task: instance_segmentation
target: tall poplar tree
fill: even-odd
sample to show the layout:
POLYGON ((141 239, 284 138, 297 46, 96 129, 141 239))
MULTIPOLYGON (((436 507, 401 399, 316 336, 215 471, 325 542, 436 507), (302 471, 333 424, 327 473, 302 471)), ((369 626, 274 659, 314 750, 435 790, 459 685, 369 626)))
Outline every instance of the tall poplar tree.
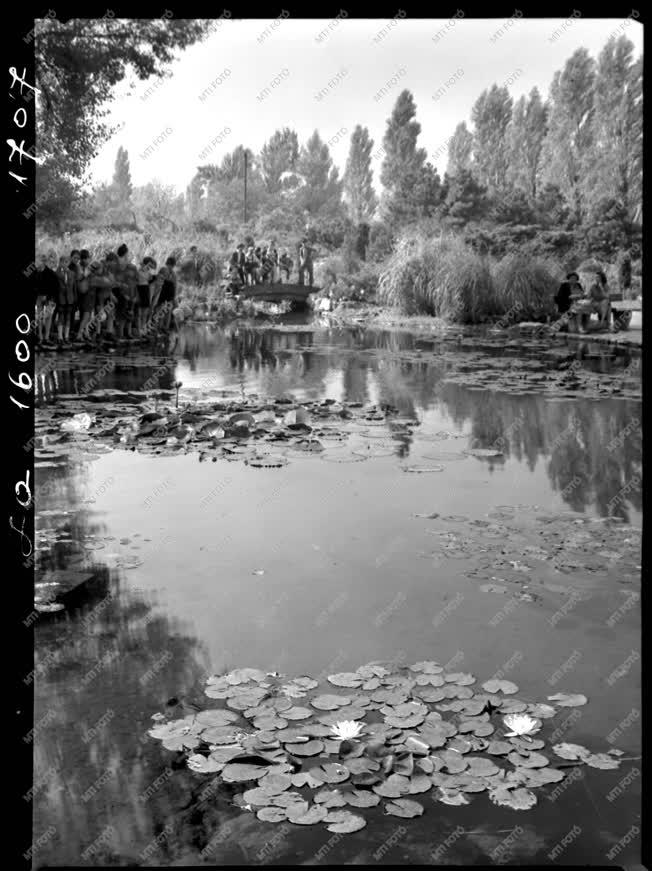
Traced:
POLYGON ((541 183, 554 185, 560 190, 566 201, 574 222, 579 225, 586 219, 588 207, 585 180, 594 153, 593 144, 594 132, 593 128, 595 63, 585 48, 578 48, 566 63, 563 70, 555 73, 550 90, 549 102, 550 106, 548 128, 541 153, 541 183))
POLYGON ((133 189, 130 172, 129 158, 127 150, 120 146, 117 152, 114 168, 114 172, 112 184, 116 207, 127 208, 130 206, 132 193, 133 189))
POLYGON ((506 132, 512 116, 512 99, 507 88, 493 85, 482 93, 472 108, 472 119, 474 126, 474 171, 481 184, 485 186, 490 194, 503 191, 506 185, 508 162, 506 144, 506 132))
POLYGON ((371 152, 374 143, 369 134, 368 128, 357 125, 351 136, 350 147, 343 180, 343 190, 346 207, 350 218, 356 224, 371 220, 376 208, 377 200, 373 187, 373 179, 371 167, 371 152))
POLYGON ((634 46, 625 35, 609 40, 599 55, 596 71, 594 109, 592 121, 593 154, 585 177, 586 197, 592 208, 611 201, 620 206, 630 221, 635 221, 639 215, 642 195, 642 152, 643 140, 642 95, 642 58, 635 62, 633 58, 634 46))
POLYGON ((266 187, 269 193, 276 193, 282 189, 283 174, 295 170, 299 154, 298 137, 296 131, 286 127, 275 132, 262 148, 259 161, 260 169, 266 187))
POLYGON ((465 121, 457 125, 448 146, 448 158, 447 173, 449 177, 455 176, 462 170, 466 170, 471 169, 473 149, 473 134, 468 129, 465 121))
POLYGON ((537 197, 537 180, 540 167, 540 157, 547 129, 547 111, 537 88, 533 87, 528 97, 522 96, 514 106, 510 123, 506 135, 508 165, 506 177, 508 184, 524 192, 532 204, 537 197))
POLYGON ((431 166, 426 163, 426 149, 416 147, 421 126, 416 119, 416 107, 411 92, 405 88, 398 97, 388 121, 383 141, 385 155, 381 168, 381 182, 383 186, 382 210, 385 218, 392 224, 396 225, 409 222, 429 212, 431 200, 439 184, 439 178, 431 166))
POLYGON ((321 138, 316 130, 301 149, 297 163, 297 172, 305 183, 297 192, 297 198, 301 207, 313 216, 326 207, 333 207, 340 202, 341 192, 341 183, 337 168, 333 163, 328 146, 321 138))

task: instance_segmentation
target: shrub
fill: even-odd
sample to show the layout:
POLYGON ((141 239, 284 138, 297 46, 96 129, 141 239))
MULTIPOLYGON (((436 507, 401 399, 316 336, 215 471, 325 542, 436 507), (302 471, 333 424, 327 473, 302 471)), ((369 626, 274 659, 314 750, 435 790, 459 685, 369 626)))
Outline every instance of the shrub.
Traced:
POLYGON ((378 293, 380 302, 397 307, 407 314, 427 314, 462 323, 478 323, 499 312, 497 308, 488 261, 468 247, 458 238, 431 239, 420 236, 414 238, 402 236, 398 242, 379 280, 378 293))
POLYGON ((385 260, 391 254, 395 240, 394 234, 392 230, 388 225, 379 222, 371 225, 369 237, 369 244, 367 250, 367 259, 374 262, 380 262, 385 260))
POLYGON ((514 312, 515 319, 534 320, 539 319, 555 312, 554 297, 562 275, 556 270, 552 269, 546 261, 539 260, 523 255, 511 254, 496 263, 493 272, 493 278, 496 296, 501 316, 514 312))

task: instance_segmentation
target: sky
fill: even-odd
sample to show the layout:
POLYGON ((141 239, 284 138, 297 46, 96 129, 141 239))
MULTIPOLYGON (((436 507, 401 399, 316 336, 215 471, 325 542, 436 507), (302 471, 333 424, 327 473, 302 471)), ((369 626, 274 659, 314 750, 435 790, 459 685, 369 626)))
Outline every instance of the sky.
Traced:
POLYGON ((317 129, 342 173, 345 166, 351 134, 357 123, 368 127, 374 143, 372 164, 377 184, 382 155, 381 144, 388 117, 401 90, 407 87, 414 95, 421 131, 419 142, 442 175, 447 165, 447 141, 460 121, 470 123, 471 107, 482 91, 494 83, 507 85, 515 100, 536 85, 545 98, 553 75, 578 47, 586 47, 595 58, 611 34, 625 33, 635 46, 635 55, 642 53, 643 27, 631 19, 541 19, 525 18, 465 19, 461 16, 453 19, 289 19, 213 20, 209 37, 180 53, 165 79, 123 81, 116 90, 109 120, 120 127, 91 164, 91 183, 111 181, 117 148, 122 145, 129 152, 132 181, 137 186, 157 179, 183 192, 200 164, 219 163, 225 154, 241 144, 257 152, 276 129, 286 126, 296 129, 301 144, 317 129))

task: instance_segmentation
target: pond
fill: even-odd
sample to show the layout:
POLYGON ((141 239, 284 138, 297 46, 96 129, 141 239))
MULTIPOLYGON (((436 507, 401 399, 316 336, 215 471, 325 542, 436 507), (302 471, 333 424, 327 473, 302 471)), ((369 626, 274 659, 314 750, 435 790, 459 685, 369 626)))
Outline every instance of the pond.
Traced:
POLYGON ((296 322, 273 326, 184 326, 170 348, 41 357, 37 390, 37 435, 57 432, 61 421, 80 411, 79 396, 131 398, 143 408, 174 407, 177 382, 179 411, 210 400, 255 405, 288 398, 315 408, 349 408, 340 426, 322 426, 320 450, 301 440, 273 442, 281 467, 251 464, 252 454, 151 446, 76 436, 76 451, 46 435, 37 450, 37 580, 46 587, 69 577, 85 582, 70 591, 64 610, 39 616, 35 626, 34 837, 48 833, 35 855, 35 865, 329 864, 394 863, 407 864, 600 864, 612 860, 624 866, 640 862, 640 570, 642 453, 640 383, 637 355, 586 343, 511 342, 501 335, 434 337, 296 322), (332 836, 323 826, 273 825, 232 804, 237 788, 204 791, 208 780, 147 734, 156 712, 180 716, 215 704, 202 693, 208 676, 243 667, 319 679, 378 660, 401 666, 432 659, 447 669, 515 681, 524 700, 544 701, 555 692, 585 693, 589 703, 544 722, 547 739, 583 744, 596 753, 618 747, 626 758, 616 770, 581 769, 581 775, 538 790, 538 804, 526 812, 495 806, 485 794, 471 795, 468 806, 450 807, 421 794, 426 813, 414 820, 383 816, 382 805, 363 812, 368 825, 354 834, 332 836))

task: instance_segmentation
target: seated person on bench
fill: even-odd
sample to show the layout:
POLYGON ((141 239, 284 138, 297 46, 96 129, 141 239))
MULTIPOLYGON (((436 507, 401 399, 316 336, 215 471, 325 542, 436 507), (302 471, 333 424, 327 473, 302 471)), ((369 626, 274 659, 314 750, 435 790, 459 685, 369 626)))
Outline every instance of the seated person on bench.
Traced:
POLYGON ((601 269, 595 269, 595 279, 588 290, 587 297, 592 303, 593 309, 599 316, 599 324, 603 327, 609 327, 610 323, 611 306, 606 275, 601 269))
POLYGON ((554 299, 559 315, 562 316, 569 311, 575 298, 581 297, 583 290, 579 280, 579 274, 572 272, 567 274, 566 278, 561 284, 554 299))

